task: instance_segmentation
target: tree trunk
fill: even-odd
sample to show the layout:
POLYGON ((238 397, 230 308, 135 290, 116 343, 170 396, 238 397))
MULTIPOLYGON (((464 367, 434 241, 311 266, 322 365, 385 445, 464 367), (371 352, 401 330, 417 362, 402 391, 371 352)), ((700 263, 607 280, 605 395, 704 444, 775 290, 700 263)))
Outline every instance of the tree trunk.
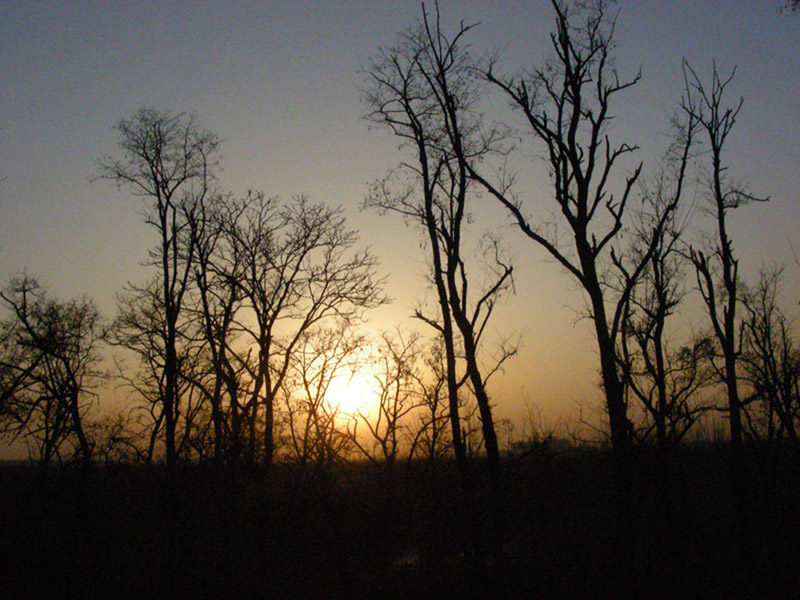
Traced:
POLYGON ((632 426, 628 418, 623 386, 618 376, 616 348, 608 328, 602 289, 596 276, 594 261, 584 261, 585 286, 592 302, 593 318, 600 357, 602 379, 608 413, 611 438, 614 490, 615 534, 613 550, 613 564, 614 578, 618 593, 629 598, 635 596, 635 575, 633 481, 633 448, 631 436, 632 426))
POLYGON ((266 399, 265 404, 265 420, 264 443, 264 465, 268 468, 273 464, 274 456, 274 399, 271 394, 266 399))
POLYGON ((70 393, 70 408, 71 418, 81 451, 81 456, 84 467, 91 467, 92 459, 92 446, 87 438, 82 424, 82 420, 79 411, 79 392, 76 386, 70 393))
POLYGON ((736 518, 735 529, 739 553, 737 570, 747 568, 752 557, 750 520, 749 511, 747 476, 745 461, 742 430, 741 403, 739 397, 735 366, 735 356, 733 352, 725 351, 726 372, 725 376, 728 399, 729 420, 731 437, 730 468, 730 476, 732 481, 734 510, 736 518))

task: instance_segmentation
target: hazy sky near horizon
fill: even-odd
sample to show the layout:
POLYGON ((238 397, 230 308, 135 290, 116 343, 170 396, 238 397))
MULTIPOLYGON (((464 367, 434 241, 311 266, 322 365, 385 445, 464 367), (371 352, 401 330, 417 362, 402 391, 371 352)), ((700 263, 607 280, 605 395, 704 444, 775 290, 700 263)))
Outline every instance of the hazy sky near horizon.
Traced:
MULTIPOLYGON (((38 2, 6 0, 0 3, 0 178, 0 282, 23 270, 36 275, 61 298, 89 294, 109 317, 114 312, 114 295, 128 281, 143 281, 148 273, 140 264, 154 240, 142 221, 139 202, 105 182, 89 183, 98 159, 117 151, 113 123, 144 106, 196 112, 205 126, 222 137, 222 185, 237 195, 254 188, 285 197, 298 194, 345 207, 351 223, 380 257, 394 304, 373 318, 379 328, 408 322, 416 299, 422 296, 424 262, 415 233, 393 218, 357 211, 370 184, 404 156, 387 132, 369 129, 358 94, 369 58, 378 45, 389 45, 421 15, 419 1, 169 2, 38 2)), ((778 13, 781 1, 705 0, 689 2, 617 1, 618 69, 631 75, 641 66, 643 80, 624 97, 612 134, 640 146, 646 171, 666 145, 669 119, 681 96, 681 60, 685 57, 707 81, 713 60, 722 74, 738 65, 729 100, 746 99, 730 143, 730 175, 748 183, 753 194, 771 197, 771 203, 741 209, 732 215, 734 244, 746 279, 752 280, 762 262, 787 262, 787 306, 797 315, 800 266, 793 263, 792 246, 800 253, 800 61, 800 14, 778 13)), ((575 283, 510 227, 504 235, 517 254, 517 294, 498 310, 494 327, 499 334, 525 330, 523 349, 495 390, 497 399, 526 396, 541 405, 550 418, 573 415, 576 400, 597 398, 597 359, 588 322, 579 318, 584 303, 575 283)), ((549 2, 439 1, 444 23, 452 33, 459 20, 479 24, 470 38, 475 54, 502 48, 508 69, 541 64, 554 18, 549 2)), ((476 221, 507 222, 495 205, 476 211, 476 221)), ((545 181, 521 192, 530 202, 547 202, 545 181)), ((509 399, 500 414, 513 417, 519 406, 509 399)), ((538 148, 526 143, 521 149, 533 161, 538 148)), ((515 120, 505 109, 491 118, 515 120)), ((691 328, 704 326, 695 314, 691 328)))

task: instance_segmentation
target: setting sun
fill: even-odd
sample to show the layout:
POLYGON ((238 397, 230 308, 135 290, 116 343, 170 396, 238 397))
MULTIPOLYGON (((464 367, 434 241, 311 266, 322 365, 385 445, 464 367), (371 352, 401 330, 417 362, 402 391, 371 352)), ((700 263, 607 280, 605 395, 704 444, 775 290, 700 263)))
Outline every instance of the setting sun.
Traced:
POLYGON ((353 415, 360 411, 365 412, 374 402, 376 394, 365 377, 358 372, 339 375, 332 380, 326 392, 326 400, 330 406, 347 415, 353 415))

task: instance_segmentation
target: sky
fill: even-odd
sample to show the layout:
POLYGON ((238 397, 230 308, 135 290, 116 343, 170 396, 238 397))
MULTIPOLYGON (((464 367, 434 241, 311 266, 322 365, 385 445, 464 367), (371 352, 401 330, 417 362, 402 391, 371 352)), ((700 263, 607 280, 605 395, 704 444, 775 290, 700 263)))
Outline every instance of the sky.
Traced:
MULTIPOLYGON (((23 271, 36 275, 60 298, 88 294, 110 318, 115 312, 115 295, 127 281, 143 282, 148 271, 140 265, 154 239, 143 222, 139 202, 105 182, 90 182, 99 158, 116 153, 115 122, 144 106, 197 113, 203 125, 222 138, 222 186, 238 195, 252 188, 287 198, 298 193, 345 208, 350 223, 379 257, 393 304, 372 315, 375 329, 413 324, 409 316, 423 292, 425 263, 416 233, 397 219, 358 211, 371 183, 405 156, 387 132, 368 127, 359 90, 365 82, 364 68, 377 47, 390 44, 421 15, 419 1, 401 1, 169 2, 120 1, 104 2, 1 0, 0 5, 0 179, 0 283, 23 271)), ((784 304, 795 317, 800 296, 800 268, 792 254, 800 251, 800 14, 780 13, 781 0, 618 1, 617 66, 622 75, 642 70, 642 79, 619 104, 613 134, 642 148, 637 155, 646 172, 666 145, 669 119, 681 96, 683 57, 708 81, 713 60, 722 74, 737 66, 729 99, 745 98, 730 144, 730 174, 771 202, 739 209, 732 216, 732 234, 745 279, 754 280, 761 263, 787 263, 784 304)), ((498 336, 523 331, 523 347, 492 388, 502 417, 517 418, 523 397, 539 406, 547 420, 573 419, 580 404, 598 405, 598 361, 580 290, 562 270, 512 228, 493 204, 476 210, 476 222, 500 226, 516 257, 516 294, 498 309, 493 326, 498 336)), ((479 24, 471 38, 473 53, 501 50, 508 70, 541 65, 554 19, 548 2, 439 1, 446 30, 452 31, 459 21, 479 24)), ((536 177, 536 146, 522 145, 520 152, 532 174, 521 196, 529 203, 547 202, 547 181, 536 177)), ((687 309, 687 328, 703 328, 700 314, 687 309)), ((517 123, 501 101, 495 118, 517 123)))

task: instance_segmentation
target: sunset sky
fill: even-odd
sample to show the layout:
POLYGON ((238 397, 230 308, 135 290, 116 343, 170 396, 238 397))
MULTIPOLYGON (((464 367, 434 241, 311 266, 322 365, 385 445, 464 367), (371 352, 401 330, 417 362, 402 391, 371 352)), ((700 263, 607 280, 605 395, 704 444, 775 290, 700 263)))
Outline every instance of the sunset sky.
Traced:
MULTIPOLYGON (((370 184, 405 156, 387 132, 368 128, 359 94, 369 57, 379 45, 389 45, 421 15, 419 1, 165 2, 38 2, 6 0, 0 3, 0 182, 0 281, 4 285, 15 272, 35 273, 60 298, 89 294, 108 317, 114 316, 114 296, 127 281, 144 281, 149 271, 140 265, 154 239, 142 221, 139 201, 105 182, 89 183, 98 158, 117 152, 113 124, 143 106, 192 111, 223 140, 221 185, 238 195, 255 188, 284 197, 300 194, 346 208, 350 223, 379 256, 393 305, 375 312, 371 324, 382 329, 401 324, 418 327, 409 316, 423 292, 425 263, 416 234, 398 219, 358 211, 370 184)), ((745 280, 753 281, 762 262, 787 262, 784 302, 791 316, 799 316, 800 270, 791 248, 800 253, 800 13, 778 12, 782 0, 619 1, 617 69, 630 76, 641 66, 642 79, 614 110, 618 117, 611 135, 639 146, 645 173, 668 143, 668 120, 680 99, 684 56, 707 81, 713 60, 723 75, 738 65, 729 101, 746 100, 730 142, 730 175, 772 201, 732 213, 732 234, 745 280)), ((556 264, 512 229, 497 206, 488 203, 475 211, 477 228, 486 222, 508 228, 503 234, 517 258, 516 295, 498 309, 494 327, 499 336, 523 330, 523 349, 493 387, 502 417, 517 417, 523 395, 540 405, 549 419, 574 417, 578 400, 596 404, 598 362, 581 292, 556 264)), ((445 28, 452 32, 459 21, 480 23, 471 39, 475 55, 502 48, 508 70, 542 64, 554 20, 549 2, 440 1, 445 28)), ((546 179, 529 178, 531 183, 519 192, 532 205, 550 201, 546 179)), ((695 331, 705 326, 698 311, 687 310, 683 322, 695 331)), ((500 101, 490 118, 519 124, 500 101)), ((539 148, 525 138, 520 149, 533 165, 539 148)))

